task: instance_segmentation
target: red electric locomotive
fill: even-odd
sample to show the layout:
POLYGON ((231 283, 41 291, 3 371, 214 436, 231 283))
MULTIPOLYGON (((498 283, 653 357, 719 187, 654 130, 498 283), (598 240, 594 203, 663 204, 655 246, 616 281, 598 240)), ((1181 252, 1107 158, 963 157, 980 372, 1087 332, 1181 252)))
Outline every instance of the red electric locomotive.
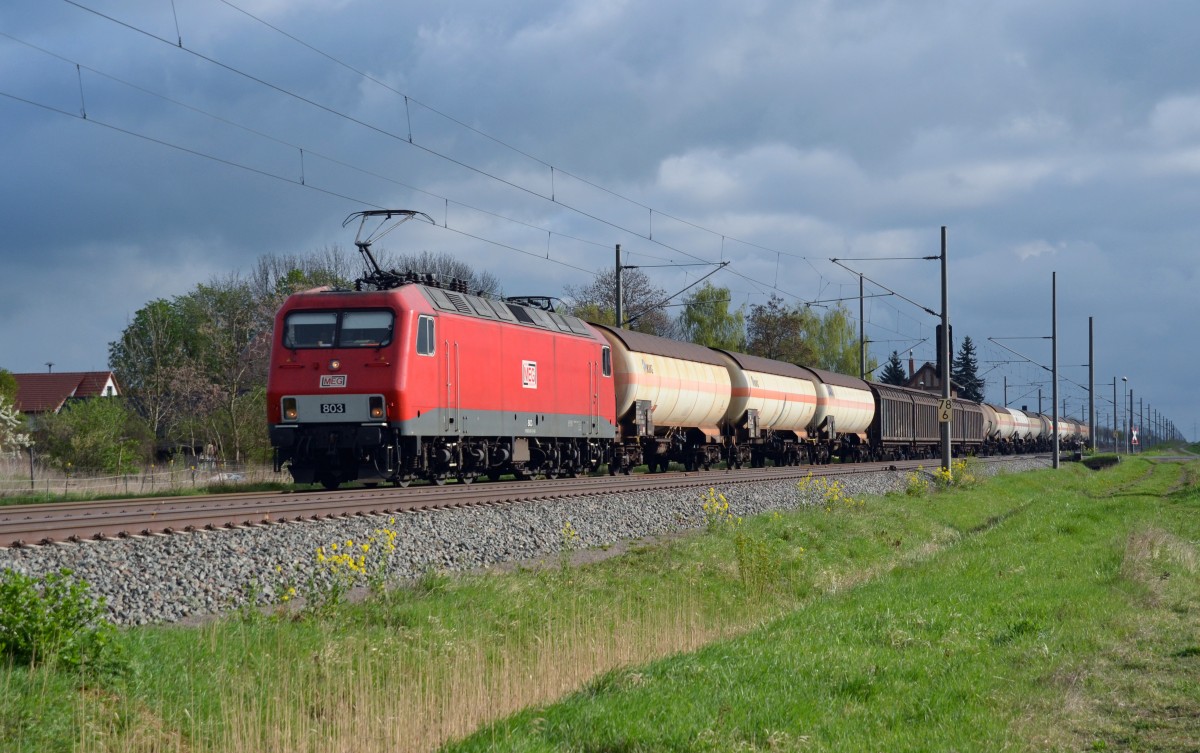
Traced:
POLYGON ((359 212, 347 219, 362 218, 357 244, 373 271, 356 284, 356 291, 319 289, 291 295, 276 316, 268 388, 268 422, 277 470, 288 467, 295 481, 334 488, 347 481, 408 483, 418 477, 442 484, 450 477, 468 483, 480 475, 569 475, 598 469, 616 433, 611 347, 599 333, 579 319, 516 304, 469 295, 461 284, 441 288, 430 278, 381 270, 369 251, 370 241, 420 213, 404 210, 359 212), (393 225, 361 241, 363 224, 373 217, 393 225))

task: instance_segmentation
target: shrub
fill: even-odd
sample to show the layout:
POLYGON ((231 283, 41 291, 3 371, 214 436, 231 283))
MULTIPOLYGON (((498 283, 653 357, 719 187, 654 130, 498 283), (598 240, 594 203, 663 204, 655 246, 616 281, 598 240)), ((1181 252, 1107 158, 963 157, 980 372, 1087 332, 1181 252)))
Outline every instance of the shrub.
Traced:
POLYGON ((716 532, 726 528, 735 527, 740 523, 740 519, 729 511, 729 504, 724 494, 715 492, 715 488, 710 488, 706 496, 702 497, 702 507, 706 524, 706 529, 710 532, 716 532))
POLYGON ((64 569, 39 579, 6 568, 0 575, 0 654, 17 663, 33 665, 46 664, 93 670, 110 670, 119 667, 119 654, 115 641, 116 627, 104 617, 104 599, 93 600, 88 583, 74 577, 72 571, 64 569))
POLYGON ((762 596, 779 581, 781 573, 781 558, 772 549, 769 543, 764 537, 748 533, 739 526, 734 536, 735 557, 739 576, 747 594, 754 596, 762 596))
POLYGON ((923 497, 929 490, 929 482, 925 477, 925 473, 922 466, 918 466, 917 470, 909 472, 906 476, 905 495, 912 497, 923 497))
POLYGON ((974 464, 965 459, 952 461, 950 470, 939 467, 933 474, 934 483, 939 491, 954 487, 968 488, 978 483, 978 479, 974 471, 974 464))
POLYGON ((865 506, 865 501, 855 497, 847 491, 842 481, 836 479, 832 480, 822 477, 815 477, 810 470, 807 476, 801 479, 797 484, 797 489, 802 493, 812 492, 819 496, 826 512, 833 512, 840 509, 857 509, 865 506))

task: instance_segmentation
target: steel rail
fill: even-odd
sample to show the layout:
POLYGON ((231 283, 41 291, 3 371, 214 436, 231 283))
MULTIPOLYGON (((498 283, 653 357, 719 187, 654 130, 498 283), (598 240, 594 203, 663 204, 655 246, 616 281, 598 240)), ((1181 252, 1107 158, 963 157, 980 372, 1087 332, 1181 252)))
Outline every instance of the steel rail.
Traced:
MULTIPOLYGON (((815 477, 916 469, 928 461, 911 461, 824 465, 586 477, 566 479, 419 486, 404 488, 370 488, 335 491, 248 493, 178 497, 164 497, 8 506, 0 508, 0 548, 33 546, 279 524, 477 506, 496 506, 529 501, 672 489, 703 488, 718 485, 757 483, 815 477)), ((1003 458, 980 458, 984 462, 1003 462, 1003 458)))

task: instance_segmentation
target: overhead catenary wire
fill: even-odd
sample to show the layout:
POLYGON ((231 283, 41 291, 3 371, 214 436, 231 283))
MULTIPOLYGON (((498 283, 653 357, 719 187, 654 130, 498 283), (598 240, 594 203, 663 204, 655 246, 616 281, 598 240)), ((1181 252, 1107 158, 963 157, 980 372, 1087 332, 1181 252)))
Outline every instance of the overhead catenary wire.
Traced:
MULTIPOLYGON (((708 264, 713 263, 695 254, 655 239, 652 232, 642 233, 559 200, 552 189, 550 198, 540 192, 476 167, 424 145, 415 142, 410 133, 408 138, 332 108, 246 72, 212 57, 182 46, 181 36, 173 43, 151 32, 96 10, 76 0, 63 0, 68 4, 161 43, 180 49, 209 63, 306 104, 393 139, 410 144, 428 153, 513 188, 554 203, 587 218, 625 232, 672 251, 708 264)), ((777 265, 781 256, 803 260, 817 273, 818 296, 829 283, 807 256, 782 251, 732 237, 644 204, 573 174, 512 146, 482 131, 415 100, 393 88, 387 87, 393 92, 423 107, 503 146, 518 152, 551 168, 553 174, 561 173, 637 206, 646 208, 652 220, 654 213, 721 238, 721 255, 724 256, 724 243, 726 239, 753 248, 776 254, 777 265)), ((382 85, 387 86, 376 79, 288 33, 269 24, 229 2, 224 3, 229 6, 338 64, 382 85)), ((756 279, 733 267, 725 267, 729 273, 748 282, 761 293, 764 288, 805 303, 807 298, 779 286, 778 278, 773 285, 756 279)), ((503 247, 508 246, 474 234, 461 233, 503 247)), ((455 201, 457 205, 488 213, 480 208, 455 201)), ((499 219, 510 221, 511 219, 495 213, 490 213, 499 219)), ((540 258, 549 259, 549 252, 536 255, 540 258)), ((414 187, 405 186, 413 190, 422 191, 414 187)), ((388 176, 377 176, 389 181, 388 176)), ((543 232, 553 232, 540 227, 543 232)), ((600 245, 594 241, 582 241, 600 245)), ((330 158, 332 162, 339 163, 336 159, 330 158)), ((376 206, 368 201, 365 205, 376 206)), ((445 198, 447 204, 452 200, 445 198)))
MULTIPOLYGON (((193 49, 176 44, 152 32, 92 8, 76 0, 62 0, 70 5, 154 40, 180 49, 209 63, 309 105, 390 138, 406 143, 439 158, 515 189, 554 203, 589 219, 706 263, 714 263, 697 255, 653 238, 652 232, 642 233, 614 222, 492 173, 419 143, 410 134, 407 138, 301 95, 193 49)), ((226 0, 220 0, 226 5, 293 41, 337 64, 438 115, 489 140, 596 189, 649 211, 721 238, 726 238, 747 246, 802 260, 812 266, 811 260, 806 256, 777 250, 735 238, 652 207, 551 164, 423 103, 328 53, 271 24, 226 0)), ((804 298, 772 284, 771 288, 800 301, 804 298)), ((747 276, 734 269, 727 269, 731 274, 749 280, 747 276)))

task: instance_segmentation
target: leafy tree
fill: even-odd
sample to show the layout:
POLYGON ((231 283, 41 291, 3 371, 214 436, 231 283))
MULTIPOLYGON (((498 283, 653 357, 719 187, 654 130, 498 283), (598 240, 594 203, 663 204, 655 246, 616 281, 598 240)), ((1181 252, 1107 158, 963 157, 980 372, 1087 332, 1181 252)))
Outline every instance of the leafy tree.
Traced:
POLYGON ((144 425, 133 411, 128 408, 123 398, 105 397, 70 402, 58 413, 40 417, 35 431, 35 438, 44 455, 60 468, 114 474, 131 472, 137 467, 144 453, 144 444, 151 439, 144 432, 144 425))
MULTIPOLYGON (((653 284, 647 275, 640 269, 631 269, 623 271, 622 282, 624 303, 623 314, 627 321, 632 319, 629 328, 642 332, 666 337, 671 333, 673 324, 664 307, 667 300, 666 292, 653 284)), ((565 294, 573 300, 571 313, 586 320, 608 325, 615 321, 615 304, 616 274, 615 269, 608 269, 597 273, 590 284, 580 287, 565 285, 565 294)))
POLYGON ((223 457, 240 462, 249 454, 262 457, 268 442, 261 418, 265 411, 265 387, 276 292, 256 290, 256 283, 233 276, 197 286, 193 291, 168 301, 160 298, 139 310, 118 341, 110 344, 110 362, 131 401, 147 424, 151 435, 166 445, 183 444, 193 447, 214 446, 223 457), (256 394, 261 405, 257 410, 247 406, 256 394))
MULTIPOLYGON (((860 342, 857 325, 851 317, 849 310, 840 304, 828 310, 808 336, 814 341, 817 352, 817 360, 815 366, 842 374, 857 376, 860 372, 860 342)), ((865 360, 865 372, 868 376, 872 374, 878 364, 877 360, 868 356, 865 360)))
POLYGON ((729 308, 730 293, 727 288, 713 286, 707 283, 686 298, 685 305, 678 319, 678 330, 682 338, 693 343, 726 350, 739 351, 745 348, 745 318, 741 308, 731 312, 729 308))
POLYGON ((977 374, 977 360, 975 347, 970 337, 966 336, 962 340, 958 354, 952 361, 951 377, 961 388, 960 397, 978 402, 983 400, 985 383, 977 374))
POLYGON ((813 328, 817 318, 810 308, 793 308, 785 306, 783 300, 773 294, 765 305, 752 305, 747 322, 747 353, 800 365, 815 365, 817 354, 815 347, 806 339, 805 334, 813 328))
POLYGON ((152 435, 161 437, 169 434, 190 407, 185 374, 198 347, 193 330, 177 303, 157 298, 137 311, 132 322, 126 327, 118 340, 109 344, 109 363, 126 395, 146 422, 152 435))
POLYGON ((880 382, 884 384, 901 386, 906 383, 908 378, 897 351, 893 350, 884 366, 880 376, 880 382))
POLYGON ((15 404, 18 391, 18 384, 13 374, 6 369, 0 369, 0 397, 6 398, 10 404, 15 404))
POLYGON ((23 415, 18 411, 10 398, 4 394, 0 392, 0 451, 18 451, 28 447, 31 443, 30 435, 25 431, 25 421, 23 415))
MULTIPOLYGON (((747 328, 749 353, 801 365, 829 370, 853 376, 859 374, 859 341, 857 329, 847 310, 841 306, 831 309, 822 317, 805 304, 787 308, 779 297, 772 295, 767 304, 752 306, 747 328)), ((867 373, 873 372, 878 363, 875 359, 867 358, 867 373)))
POLYGON ((193 355, 197 381, 193 396, 201 410, 195 416, 202 420, 204 444, 213 444, 220 456, 234 462, 244 462, 249 451, 257 455, 268 440, 262 417, 265 413, 265 384, 269 361, 273 312, 258 305, 259 301, 249 283, 235 276, 198 287, 176 301, 187 320, 194 322, 198 348, 193 355), (257 407, 246 397, 262 394, 257 407))

